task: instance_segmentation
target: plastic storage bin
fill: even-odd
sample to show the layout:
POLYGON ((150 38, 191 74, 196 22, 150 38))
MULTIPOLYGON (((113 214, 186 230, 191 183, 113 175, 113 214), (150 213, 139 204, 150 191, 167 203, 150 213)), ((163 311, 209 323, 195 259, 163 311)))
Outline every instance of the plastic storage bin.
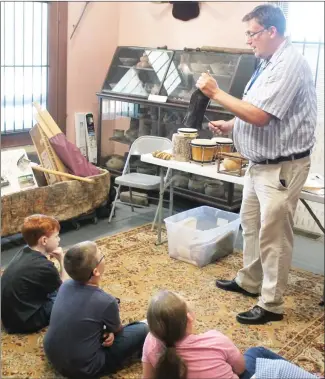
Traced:
POLYGON ((202 267, 233 252, 234 246, 238 232, 240 223, 239 214, 228 212, 211 207, 205 206, 201 206, 172 216, 165 219, 167 231, 168 247, 170 257, 177 259, 202 267))

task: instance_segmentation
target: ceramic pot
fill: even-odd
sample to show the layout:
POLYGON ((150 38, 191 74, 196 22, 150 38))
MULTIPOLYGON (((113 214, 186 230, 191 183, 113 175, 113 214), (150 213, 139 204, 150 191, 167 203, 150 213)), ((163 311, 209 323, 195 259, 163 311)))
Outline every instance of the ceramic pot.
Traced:
POLYGON ((122 156, 114 155, 116 156, 111 156, 105 164, 105 165, 108 169, 121 170, 123 169, 124 165, 124 159, 122 156))
POLYGON ((173 186, 176 187, 183 188, 187 189, 189 184, 189 177, 188 177, 184 175, 178 174, 173 176, 173 186))
POLYGON ((205 194, 209 196, 223 198, 225 197, 225 191, 223 183, 219 181, 208 181, 210 182, 205 182, 204 186, 205 188, 205 194))
POLYGON ((188 189, 195 192, 204 193, 205 187, 204 188, 204 183, 203 179, 202 181, 195 178, 190 178, 189 180, 188 189))

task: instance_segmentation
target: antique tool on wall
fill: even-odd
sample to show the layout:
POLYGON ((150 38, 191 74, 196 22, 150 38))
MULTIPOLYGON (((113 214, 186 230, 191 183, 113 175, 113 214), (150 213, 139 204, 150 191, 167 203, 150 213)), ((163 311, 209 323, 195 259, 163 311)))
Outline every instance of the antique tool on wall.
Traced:
POLYGON ((77 180, 89 183, 95 183, 95 181, 94 180, 89 178, 81 177, 64 172, 57 171, 55 170, 47 169, 32 162, 23 155, 23 156, 18 159, 17 163, 17 167, 18 167, 23 171, 30 167, 35 170, 55 175, 59 176, 63 176, 68 178, 77 180))
POLYGON ((76 24, 77 25, 73 25, 73 31, 70 37, 70 41, 71 40, 79 25, 79 23, 80 23, 86 9, 89 4, 89 1, 87 1, 86 4, 85 4, 81 14, 76 24))

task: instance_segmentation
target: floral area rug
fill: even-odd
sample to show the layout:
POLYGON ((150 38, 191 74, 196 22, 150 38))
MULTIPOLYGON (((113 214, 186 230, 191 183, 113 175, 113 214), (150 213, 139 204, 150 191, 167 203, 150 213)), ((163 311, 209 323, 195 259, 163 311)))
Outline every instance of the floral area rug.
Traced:
MULTIPOLYGON (((324 309, 317 304, 321 296, 324 277, 299 270, 291 270, 289 284, 285 298, 285 316, 282 321, 259 326, 242 325, 236 322, 235 316, 238 312, 248 310, 257 301, 234 293, 225 292, 215 287, 215 278, 233 278, 242 264, 242 254, 237 252, 203 268, 198 268, 189 264, 169 258, 167 244, 156 246, 156 235, 147 225, 96 241, 105 256, 106 268, 102 284, 103 289, 115 296, 121 298, 121 318, 123 323, 145 319, 149 298, 160 289, 168 289, 178 292, 186 298, 196 315, 196 332, 203 332, 212 329, 217 329, 232 339, 242 352, 253 346, 263 346, 271 349, 310 372, 324 374, 324 309)), ((46 329, 38 333, 30 335, 8 335, 2 331, 2 378, 61 378, 51 367, 44 355, 42 343, 46 329)), ((113 378, 141 378, 141 363, 136 363, 114 375, 113 378)))

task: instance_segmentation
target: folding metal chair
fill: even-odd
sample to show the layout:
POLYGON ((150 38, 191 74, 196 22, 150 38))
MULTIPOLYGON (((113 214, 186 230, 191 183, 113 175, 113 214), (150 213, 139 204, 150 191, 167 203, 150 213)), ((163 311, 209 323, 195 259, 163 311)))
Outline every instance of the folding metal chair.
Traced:
MULTIPOLYGON (((115 209, 117 200, 120 194, 121 186, 125 186, 129 188, 130 196, 130 202, 132 213, 134 210, 132 199, 132 188, 147 190, 147 191, 160 189, 161 177, 157 175, 151 175, 139 173, 130 173, 130 160, 132 156, 146 154, 158 150, 163 151, 172 149, 172 143, 168 138, 153 136, 143 136, 136 139, 131 146, 123 171, 121 176, 115 178, 115 184, 118 184, 115 198, 113 203, 108 222, 110 223, 115 209)), ((169 168, 163 180, 166 181, 170 172, 169 168)), ((160 202, 164 200, 160 197, 158 208, 159 210, 160 202)), ((155 224, 156 216, 154 222, 155 224)))

